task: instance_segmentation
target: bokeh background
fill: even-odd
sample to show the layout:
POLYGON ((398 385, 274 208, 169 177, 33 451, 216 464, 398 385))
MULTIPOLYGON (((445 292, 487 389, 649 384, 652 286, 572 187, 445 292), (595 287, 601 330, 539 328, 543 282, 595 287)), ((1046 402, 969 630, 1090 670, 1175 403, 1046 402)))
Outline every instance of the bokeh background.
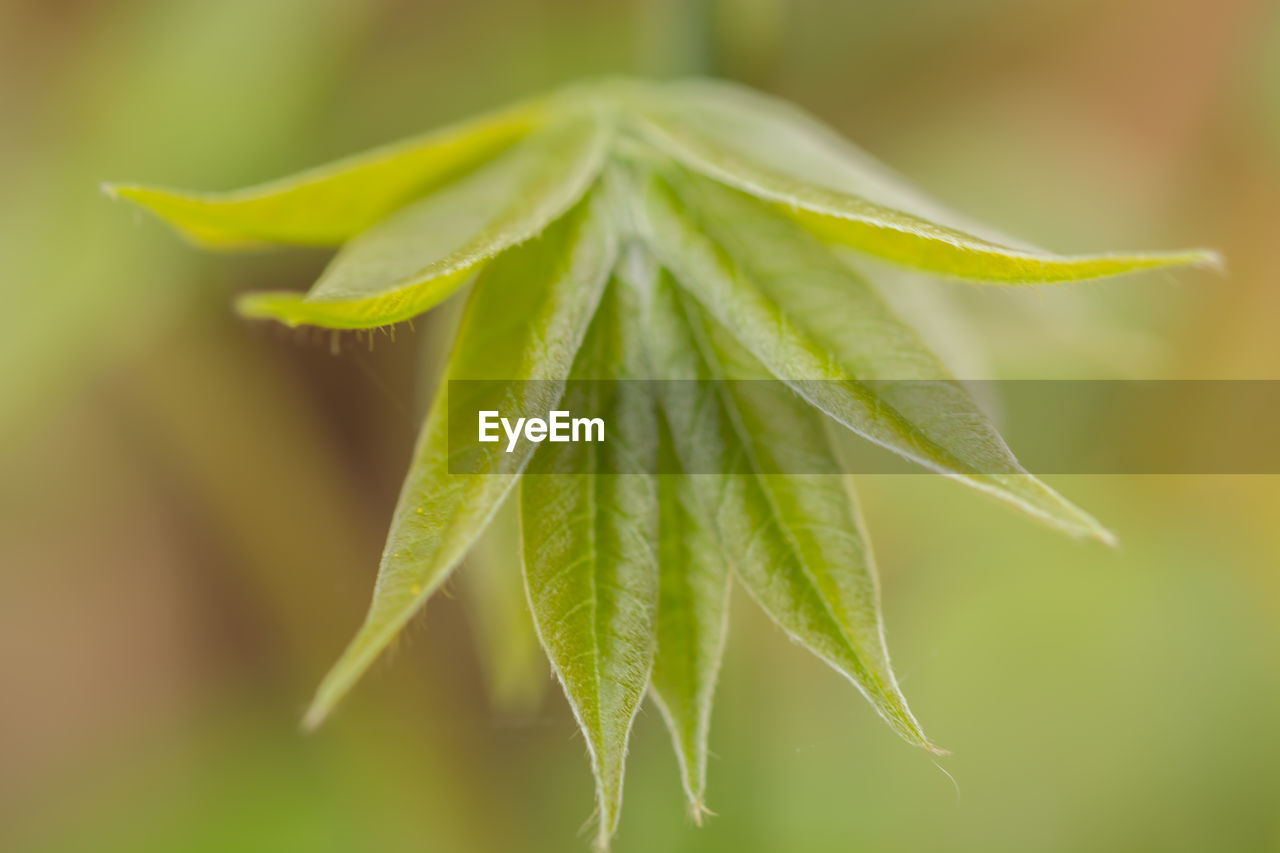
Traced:
MULTIPOLYGON (((370 341, 295 333, 234 318, 228 298, 237 289, 307 285, 326 260, 315 251, 236 257, 203 256, 96 191, 100 181, 125 179, 215 189, 248 184, 418 131, 590 74, 707 74, 738 79, 800 103, 952 206, 1056 251, 1210 245, 1226 254, 1228 275, 1190 272, 1027 292, 901 279, 889 294, 970 377, 1280 378, 1280 6, 1261 0, 917 0, 913 2, 526 0, 2 0, 0 21, 0 850, 584 851, 592 791, 583 741, 503 588, 515 566, 501 554, 479 556, 318 735, 299 736, 296 723, 312 688, 360 621, 426 389, 439 320, 370 341)), ((720 814, 699 830, 687 818, 660 716, 642 710, 633 744, 618 850, 1280 850, 1280 483, 1276 477, 1068 477, 1053 482, 1120 533, 1118 551, 1065 541, 937 477, 863 477, 864 500, 882 570, 890 646, 916 712, 952 755, 937 762, 895 740, 851 687, 791 644, 739 599, 711 739, 710 806, 720 814)), ((1189 402, 1184 412, 1136 427, 1175 442, 1183 423, 1214 416, 1189 402)))

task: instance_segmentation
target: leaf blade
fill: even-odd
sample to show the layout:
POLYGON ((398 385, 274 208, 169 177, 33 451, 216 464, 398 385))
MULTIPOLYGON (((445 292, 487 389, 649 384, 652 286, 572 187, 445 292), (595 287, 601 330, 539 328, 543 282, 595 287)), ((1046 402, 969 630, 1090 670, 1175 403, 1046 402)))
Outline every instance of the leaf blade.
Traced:
POLYGON ((533 628, 523 585, 523 576, 519 558, 519 517, 515 499, 509 496, 467 555, 459 577, 462 587, 459 597, 466 607, 473 630, 491 706, 495 711, 513 718, 527 718, 539 708, 550 684, 546 662, 533 628))
MULTIPOLYGON (((446 370, 446 380, 502 379, 509 382, 512 406, 553 407, 596 307, 616 253, 616 235, 597 197, 588 197, 568 216, 556 223, 546 234, 490 266, 478 280, 468 302, 446 370), (526 286, 529 278, 541 279, 538 287, 526 286)), ((529 460, 527 449, 508 454, 496 449, 484 458, 474 474, 450 474, 448 428, 450 407, 469 402, 449 399, 450 381, 441 384, 423 428, 393 518, 368 615, 356 635, 321 684, 304 720, 304 728, 316 727, 460 561, 495 512, 529 460)))
POLYGON ((660 429, 659 498, 659 595, 655 660, 649 688, 670 731, 691 815, 698 824, 709 811, 705 804, 708 740, 713 699, 727 637, 730 583, 729 569, 688 475, 673 472, 680 467, 664 416, 660 429))
POLYGON ((969 394, 859 276, 798 225, 757 200, 698 176, 686 174, 668 178, 650 177, 639 214, 655 254, 712 317, 773 374, 848 429, 905 458, 993 496, 1070 535, 1113 543, 1113 536, 1095 520, 1025 471, 969 394))
POLYGON ((1061 256, 1020 245, 999 235, 981 236, 987 229, 967 222, 891 176, 867 156, 798 109, 755 92, 722 83, 699 81, 669 84, 641 99, 641 124, 651 142, 687 168, 769 202, 823 238, 899 264, 954 278, 997 284, 1062 283, 1172 266, 1219 266, 1221 260, 1212 251, 1200 250, 1061 256))
POLYGON ((653 339, 665 342, 666 356, 655 359, 663 377, 698 381, 694 384, 665 382, 663 406, 671 420, 676 449, 687 469, 707 473, 688 478, 700 504, 709 513, 722 550, 734 572, 765 612, 789 635, 850 680, 898 735, 908 742, 937 752, 910 710, 891 670, 880 614, 877 573, 848 478, 823 474, 787 474, 799 455, 806 457, 808 471, 816 459, 837 470, 823 416, 776 382, 732 381, 766 376, 763 367, 706 318, 689 298, 669 283, 660 288, 652 304, 653 339), (694 390, 692 397, 681 389, 713 387, 714 391, 694 390))
POLYGON ((544 444, 521 483, 521 510, 526 588, 537 631, 588 745, 596 787, 598 815, 597 846, 604 849, 616 830, 621 806, 625 757, 632 724, 647 686, 653 659, 658 577, 655 548, 658 518, 655 485, 650 473, 628 473, 655 451, 650 407, 640 394, 620 393, 618 383, 586 381, 636 379, 637 337, 627 321, 630 310, 626 286, 615 278, 575 365, 564 409, 598 413, 609 427, 604 443, 544 444))
POLYGON ((103 189, 111 196, 127 199, 161 218, 193 244, 212 249, 247 249, 264 242, 323 246, 338 245, 369 227, 395 208, 498 154, 549 118, 556 109, 547 98, 519 104, 411 139, 385 146, 290 176, 249 188, 227 192, 192 192, 134 184, 106 184, 103 189))
POLYGON ((612 128, 588 115, 565 120, 532 134, 508 152, 450 187, 406 206, 345 245, 306 296, 295 293, 253 293, 241 298, 237 308, 247 316, 276 319, 289 325, 307 324, 336 328, 364 328, 400 322, 435 306, 462 285, 476 269, 511 247, 532 239, 588 192, 603 163, 612 128))

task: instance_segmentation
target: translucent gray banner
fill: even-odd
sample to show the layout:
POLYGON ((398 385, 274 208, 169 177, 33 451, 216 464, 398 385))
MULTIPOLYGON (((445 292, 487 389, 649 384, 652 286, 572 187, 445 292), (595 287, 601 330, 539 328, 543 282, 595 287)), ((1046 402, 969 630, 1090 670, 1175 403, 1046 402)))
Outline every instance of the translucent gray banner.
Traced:
POLYGON ((1280 381, 1216 381, 1032 380, 831 382, 759 380, 729 381, 453 381, 447 387, 450 472, 461 474, 489 473, 498 454, 534 454, 529 473, 720 473, 747 458, 756 472, 788 474, 918 474, 922 469, 902 455, 926 455, 938 446, 977 447, 960 461, 975 474, 1015 473, 993 430, 997 430, 1024 470, 1037 474, 1280 474, 1280 381), (841 407, 843 423, 822 413, 841 407))

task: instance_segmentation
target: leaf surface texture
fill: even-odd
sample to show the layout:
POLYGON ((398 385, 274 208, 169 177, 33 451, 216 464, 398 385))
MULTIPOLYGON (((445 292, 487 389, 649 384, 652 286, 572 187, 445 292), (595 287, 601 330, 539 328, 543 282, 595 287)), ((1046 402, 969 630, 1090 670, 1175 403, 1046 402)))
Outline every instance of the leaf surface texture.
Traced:
MULTIPOLYGON (((597 198, 588 198, 571 214, 539 238, 493 264, 475 283, 445 370, 446 380, 501 380, 511 387, 504 402, 512 407, 553 408, 599 302, 617 251, 613 230, 597 198)), ((310 728, 320 722, 461 560, 507 495, 532 454, 528 445, 506 454, 497 444, 482 446, 485 458, 469 468, 478 474, 450 474, 448 430, 449 381, 442 382, 423 428, 388 534, 368 615, 360 630, 321 684, 305 721, 310 728)), ((481 387, 486 395, 494 393, 486 382, 481 387)))
POLYGON ((524 563, 528 595, 538 633, 588 745, 597 788, 598 846, 606 846, 616 829, 621 806, 625 756, 632 722, 646 690, 653 661, 658 590, 658 498, 650 462, 657 451, 652 408, 642 396, 620 392, 615 380, 639 379, 644 375, 639 330, 632 323, 635 298, 627 285, 615 278, 575 364, 565 410, 599 412, 607 425, 606 441, 542 445, 521 485, 521 506, 524 563))
POLYGON ((264 243, 315 245, 339 245, 373 225, 395 208, 493 157, 543 122, 550 108, 544 101, 521 104, 413 139, 380 148, 261 185, 231 192, 192 192, 133 184, 107 185, 108 193, 135 202, 163 219, 191 242, 212 249, 245 249, 264 243))

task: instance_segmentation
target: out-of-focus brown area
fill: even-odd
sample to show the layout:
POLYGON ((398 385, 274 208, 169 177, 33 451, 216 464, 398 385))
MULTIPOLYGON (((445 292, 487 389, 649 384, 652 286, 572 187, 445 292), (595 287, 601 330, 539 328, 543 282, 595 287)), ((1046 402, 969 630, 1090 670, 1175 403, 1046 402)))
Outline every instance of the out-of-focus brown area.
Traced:
MULTIPOLYGON (((444 332, 439 317, 373 340, 291 332, 234 318, 229 297, 237 289, 305 287, 324 265, 322 252, 213 257, 186 248, 154 222, 99 195, 100 181, 126 179, 218 190, 274 177, 588 75, 709 73, 732 77, 799 102, 953 207, 1059 251, 1209 245, 1225 254, 1227 274, 1191 272, 1025 291, 890 278, 884 283, 975 376, 1280 379, 1280 6, 1259 0, 884 2, 469 0, 6 1, 0 4, 0 705, 0 850, 567 850, 592 804, 586 750, 545 668, 513 692, 486 688, 497 651, 459 578, 319 734, 296 732, 308 694, 360 621, 429 380, 419 364, 444 332)), ((1274 850, 1280 843, 1280 526, 1280 485, 1271 477, 1078 477, 1056 483, 1120 534, 1117 552, 1066 541, 934 477, 864 478, 864 501, 881 562, 890 646, 918 715, 952 756, 935 764, 895 740, 850 686, 787 643, 744 596, 736 606, 712 738, 709 827, 684 820, 676 767, 657 713, 639 717, 617 850, 1274 850)), ((1153 441, 1177 442, 1181 423, 1213 418, 1191 402, 1179 418, 1148 425, 1153 441)))

